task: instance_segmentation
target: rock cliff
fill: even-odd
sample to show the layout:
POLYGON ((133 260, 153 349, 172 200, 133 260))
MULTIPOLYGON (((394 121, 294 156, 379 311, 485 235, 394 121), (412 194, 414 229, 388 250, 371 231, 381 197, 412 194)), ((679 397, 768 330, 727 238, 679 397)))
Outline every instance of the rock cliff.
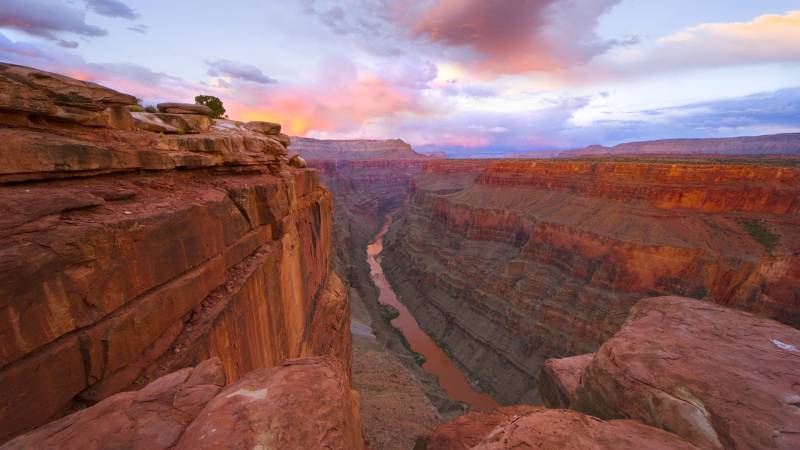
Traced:
POLYGON ((319 185, 315 171, 286 166, 286 140, 268 130, 258 131, 231 121, 209 119, 191 105, 159 113, 136 113, 135 98, 92 84, 29 68, 1 64, 0 72, 0 207, 0 329, 0 442, 124 390, 143 387, 153 379, 216 356, 229 384, 255 369, 278 366, 287 359, 315 355, 331 355, 341 359, 346 376, 351 368, 348 291, 331 267, 332 195, 319 185))
POLYGON ((657 295, 684 295, 757 313, 794 326, 800 326, 800 230, 800 171, 794 167, 720 163, 677 164, 657 163, 572 161, 518 162, 478 162, 478 176, 452 177, 445 162, 430 165, 412 183, 412 197, 388 236, 382 265, 393 286, 420 323, 477 382, 503 403, 538 402, 537 376, 546 358, 593 352, 621 327, 632 305, 642 297, 657 295))

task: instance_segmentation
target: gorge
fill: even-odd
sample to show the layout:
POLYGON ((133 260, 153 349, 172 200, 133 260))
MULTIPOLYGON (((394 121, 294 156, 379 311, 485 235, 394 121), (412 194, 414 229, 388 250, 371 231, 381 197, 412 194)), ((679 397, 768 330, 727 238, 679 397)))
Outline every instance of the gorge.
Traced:
POLYGON ((800 170, 797 159, 785 155, 729 158, 628 158, 525 160, 454 160, 416 153, 405 141, 331 141, 287 137, 278 124, 211 118, 200 105, 161 104, 158 112, 140 111, 134 97, 98 85, 26 67, 0 64, 0 207, 0 445, 1 449, 58 448, 330 448, 334 449, 587 448, 798 448, 800 359, 800 170))

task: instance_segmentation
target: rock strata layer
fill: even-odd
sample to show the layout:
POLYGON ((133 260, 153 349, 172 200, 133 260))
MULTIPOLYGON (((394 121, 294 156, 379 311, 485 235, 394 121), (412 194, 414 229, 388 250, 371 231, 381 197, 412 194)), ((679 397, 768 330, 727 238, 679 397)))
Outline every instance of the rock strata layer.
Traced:
MULTIPOLYGON (((286 149, 279 141, 224 120, 214 120, 209 129, 192 134, 163 134, 109 122, 99 125, 65 120, 59 108, 69 107, 100 114, 133 98, 109 89, 33 69, 1 65, 0 81, 15 84, 13 90, 2 89, 0 128, 0 209, 0 326, 0 442, 124 390, 141 387, 156 378, 216 355, 229 382, 235 381, 251 370, 281 365, 285 359, 327 354, 341 358, 348 373, 351 354, 348 293, 331 266, 332 198, 329 191, 319 185, 315 171, 286 166, 286 149)), ((210 121, 203 116, 176 115, 210 121)))
POLYGON ((470 174, 465 161, 426 162, 421 173, 410 181, 411 198, 388 234, 382 265, 392 285, 423 327, 479 385, 505 404, 540 401, 537 376, 547 358, 592 352, 619 330, 632 306, 641 298, 660 295, 688 296, 752 312, 800 327, 800 173, 796 167, 722 162, 669 164, 661 163, 565 161, 474 162, 470 174))

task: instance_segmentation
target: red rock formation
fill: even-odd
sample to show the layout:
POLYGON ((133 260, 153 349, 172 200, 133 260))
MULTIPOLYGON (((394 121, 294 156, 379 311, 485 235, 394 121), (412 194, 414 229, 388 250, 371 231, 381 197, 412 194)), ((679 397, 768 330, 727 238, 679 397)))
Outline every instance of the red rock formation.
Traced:
POLYGON ((569 408, 571 405, 571 401, 580 382, 581 375, 594 356, 594 353, 575 356, 557 359, 549 359, 545 362, 539 375, 538 386, 540 395, 545 405, 550 408, 569 408))
POLYGON ((384 271, 403 300, 421 324, 471 376, 503 403, 538 402, 537 375, 546 358, 591 352, 618 330, 634 303, 644 297, 669 294, 690 296, 754 312, 794 326, 800 326, 800 226, 800 173, 796 168, 753 164, 645 164, 633 162, 483 162, 485 169, 474 183, 453 183, 444 167, 452 162, 434 162, 412 184, 413 197, 390 233, 383 260, 384 271), (439 163, 439 175, 432 167, 439 163))
POLYGON ((511 406, 485 412, 473 412, 441 425, 433 433, 425 446, 424 450, 509 449, 607 449, 611 450, 668 449, 696 449, 693 445, 672 434, 629 420, 605 421, 568 410, 549 410, 531 406, 511 406))
POLYGON ((209 402, 193 423, 188 426, 175 450, 216 449, 251 449, 255 448, 357 450, 366 448, 361 425, 358 394, 350 388, 345 366, 337 359, 317 357, 287 361, 282 367, 253 371, 237 382, 227 387, 209 402))
POLYGON ((14 87, 0 96, 0 183, 0 338, 0 442, 70 411, 212 356, 219 357, 229 381, 235 381, 250 370, 282 364, 285 359, 327 353, 345 358, 349 370, 350 342, 347 293, 331 266, 332 199, 330 192, 319 186, 314 170, 288 168, 285 164, 286 149, 277 139, 217 119, 210 130, 193 134, 164 134, 135 130, 128 110, 118 105, 132 102, 132 97, 94 85, 26 68, 0 64, 0 83, 14 87), (96 121, 100 117, 119 116, 116 121, 96 121))
POLYGON ((91 407, 63 418, 17 438, 0 447, 4 450, 27 449, 55 450, 122 449, 221 449, 284 448, 288 449, 315 448, 354 450, 366 448, 361 430, 358 395, 350 388, 344 364, 338 359, 323 357, 289 360, 280 367, 256 370, 223 389, 225 378, 220 359, 207 360, 195 368, 186 368, 157 379, 140 390, 116 394, 91 407))
POLYGON ((478 444, 498 426, 516 418, 541 410, 542 408, 528 405, 519 405, 515 406, 503 407, 487 411, 471 412, 440 425, 425 442, 425 450, 467 450, 478 444))
POLYGON ((605 418, 630 418, 673 432, 704 448, 793 449, 800 447, 800 416, 798 412, 800 373, 800 331, 767 319, 694 299, 674 297, 644 299, 635 305, 620 332, 602 345, 586 368, 571 403, 576 409, 605 418))
POLYGON ((93 406, 48 424, 15 439, 0 447, 4 450, 36 449, 41 450, 137 449, 145 450, 170 449, 176 445, 187 427, 194 420, 209 401, 217 395, 225 384, 225 377, 220 360, 215 358, 206 361, 194 368, 185 368, 155 380, 139 391, 119 393, 104 400, 93 406))

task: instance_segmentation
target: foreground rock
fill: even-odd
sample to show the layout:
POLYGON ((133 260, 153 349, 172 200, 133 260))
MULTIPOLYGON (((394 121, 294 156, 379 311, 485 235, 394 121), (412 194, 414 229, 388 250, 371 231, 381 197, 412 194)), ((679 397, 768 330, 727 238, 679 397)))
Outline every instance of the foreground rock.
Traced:
POLYGON ((212 400, 187 429, 175 449, 182 450, 215 449, 311 449, 358 450, 366 448, 361 426, 358 394, 350 388, 344 364, 332 358, 308 358, 288 361, 282 367, 255 371, 228 387, 212 400))
POLYGON ((633 308, 627 321, 619 333, 602 345, 584 372, 571 404, 578 410, 604 418, 630 418, 675 433, 703 448, 800 449, 800 331, 773 321, 698 300, 676 297, 661 297, 642 300, 633 308))
MULTIPOLYGON (((349 372, 351 354, 348 294, 331 265, 332 200, 330 192, 320 186, 315 171, 288 167, 285 147, 277 140, 236 125, 235 121, 217 120, 205 131, 210 119, 198 114, 190 117, 202 125, 194 134, 165 134, 108 123, 99 127, 53 115, 67 105, 88 114, 103 113, 133 98, 102 87, 27 68, 0 65, 0 80, 13 84, 13 90, 0 89, 0 141, 0 333, 0 443, 71 411, 99 402, 119 392, 139 388, 160 376, 217 356, 230 383, 252 370, 280 365, 286 359, 318 355, 340 356, 349 372)), ((148 117, 176 117, 186 121, 190 116, 159 113, 148 117)))
POLYGON ((605 421, 572 411, 564 410, 540 410, 526 415, 512 417, 493 430, 480 442, 471 449, 478 450, 536 449, 549 450, 689 450, 697 448, 679 437, 661 430, 628 420, 619 420, 605 421))
POLYGON ((539 411, 540 407, 524 405, 502 407, 487 411, 471 412, 439 426, 425 442, 424 450, 463 450, 470 449, 479 443, 498 426, 511 420, 515 420, 522 416, 539 411))
POLYGON ((595 354, 585 354, 571 357, 556 359, 550 359, 545 362, 539 377, 539 392, 545 405, 550 408, 569 408, 571 400, 580 382, 581 375, 586 367, 591 361, 595 354))
POLYGON ((0 447, 4 450, 24 450, 28 449, 51 450, 127 449, 132 450, 168 449, 175 446, 186 428, 212 398, 217 395, 226 382, 220 359, 210 359, 194 368, 183 369, 158 379, 138 391, 120 393, 108 398, 94 406, 63 418, 17 438, 0 447))
POLYGON ((78 450, 101 449, 105 450, 210 449, 216 450, 261 448, 358 450, 366 447, 361 430, 358 395, 350 388, 345 365, 337 359, 317 357, 287 361, 282 367, 254 371, 224 389, 225 377, 220 359, 207 360, 195 368, 183 369, 158 379, 139 391, 120 393, 92 406, 19 437, 0 447, 4 450, 78 450))

